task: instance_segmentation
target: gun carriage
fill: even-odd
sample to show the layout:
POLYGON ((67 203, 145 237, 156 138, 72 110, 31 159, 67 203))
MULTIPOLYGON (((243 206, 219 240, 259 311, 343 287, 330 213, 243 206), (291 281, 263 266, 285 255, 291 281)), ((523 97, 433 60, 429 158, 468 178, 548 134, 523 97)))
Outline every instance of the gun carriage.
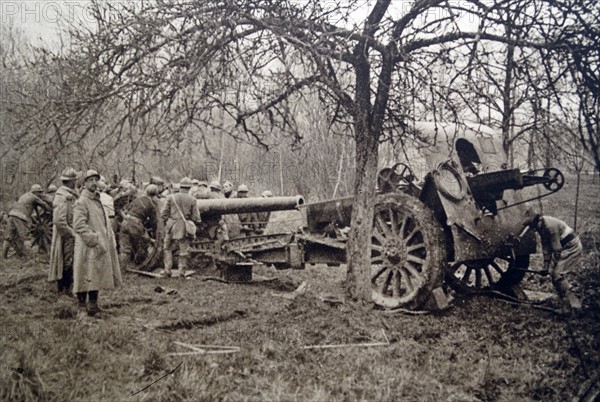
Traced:
MULTIPOLYGON (((460 292, 489 289, 508 292, 523 279, 529 265, 530 255, 536 252, 536 238, 527 225, 535 214, 526 202, 554 193, 564 186, 564 177, 558 169, 550 168, 532 171, 509 169, 507 159, 495 132, 481 126, 449 126, 420 123, 415 127, 429 142, 407 161, 384 168, 378 173, 371 241, 371 282, 374 302, 385 307, 419 308, 429 299, 433 290, 445 284, 460 292), (525 199, 522 189, 539 185, 538 195, 525 199)), ((303 222, 302 227, 293 231, 245 236, 232 236, 228 241, 206 237, 207 228, 200 228, 198 238, 193 241, 190 254, 198 260, 213 260, 226 272, 241 273, 238 278, 251 278, 251 267, 256 264, 271 265, 278 269, 302 269, 308 264, 340 265, 346 263, 346 243, 351 220, 353 197, 348 197, 306 204, 301 196, 287 197, 197 200, 202 217, 299 209, 303 222)), ((159 229, 139 268, 146 270, 154 268, 160 261, 162 233, 159 229)))

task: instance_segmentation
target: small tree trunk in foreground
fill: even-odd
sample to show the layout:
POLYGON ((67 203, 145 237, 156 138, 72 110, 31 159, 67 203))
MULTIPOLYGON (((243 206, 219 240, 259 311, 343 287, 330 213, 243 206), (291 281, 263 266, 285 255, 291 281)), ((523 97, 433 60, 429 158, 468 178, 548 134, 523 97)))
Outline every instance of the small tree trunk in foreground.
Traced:
POLYGON ((375 185, 378 155, 378 143, 375 136, 370 133, 367 124, 367 111, 363 117, 357 119, 356 134, 357 175, 355 181, 355 195, 347 251, 347 271, 346 296, 349 300, 364 303, 370 303, 372 299, 370 283, 371 239, 374 209, 373 200, 375 193, 375 185))

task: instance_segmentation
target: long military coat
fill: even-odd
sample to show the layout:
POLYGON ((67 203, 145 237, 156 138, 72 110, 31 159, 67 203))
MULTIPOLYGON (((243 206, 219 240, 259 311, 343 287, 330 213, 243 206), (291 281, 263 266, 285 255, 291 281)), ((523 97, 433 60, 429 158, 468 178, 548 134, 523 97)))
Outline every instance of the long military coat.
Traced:
POLYGON ((56 281, 62 278, 64 265, 73 265, 73 249, 64 249, 74 247, 75 233, 72 226, 73 222, 73 211, 75 202, 78 197, 78 192, 65 186, 61 186, 57 191, 53 201, 53 227, 52 240, 50 254, 50 263, 48 281, 56 281))
POLYGON ((74 207, 73 228, 76 233, 74 260, 74 282, 73 289, 74 293, 108 289, 120 286, 122 281, 116 248, 115 237, 107 214, 100 201, 99 194, 84 189, 80 197, 76 202, 74 207))

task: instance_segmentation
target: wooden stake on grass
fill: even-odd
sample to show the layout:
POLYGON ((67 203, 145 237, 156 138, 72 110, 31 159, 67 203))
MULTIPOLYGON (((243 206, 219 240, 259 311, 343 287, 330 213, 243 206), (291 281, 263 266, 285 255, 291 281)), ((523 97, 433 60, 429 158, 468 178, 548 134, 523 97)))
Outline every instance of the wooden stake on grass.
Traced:
POLYGON ((382 333, 385 340, 385 342, 358 343, 354 344, 339 344, 317 345, 307 345, 300 348, 305 350, 312 349, 330 349, 339 348, 362 347, 372 347, 389 346, 390 344, 388 337, 385 333, 384 329, 382 329, 382 333))
POLYGON ((240 352, 240 348, 236 346, 209 345, 194 345, 176 341, 174 341, 175 344, 192 350, 188 352, 182 352, 168 353, 167 356, 186 356, 197 355, 220 354, 227 354, 240 352))
POLYGON ((378 342, 374 343, 369 343, 347 344, 341 344, 319 345, 309 345, 301 347, 301 349, 328 349, 339 348, 362 347, 372 347, 389 346, 389 342, 378 342))

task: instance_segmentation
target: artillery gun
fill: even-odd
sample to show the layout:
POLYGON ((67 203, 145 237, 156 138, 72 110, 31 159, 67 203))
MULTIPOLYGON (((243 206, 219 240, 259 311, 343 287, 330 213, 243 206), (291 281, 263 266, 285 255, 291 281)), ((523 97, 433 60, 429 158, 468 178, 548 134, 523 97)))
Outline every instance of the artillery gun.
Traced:
MULTIPOLYGON (((379 171, 372 237, 372 271, 373 299, 382 306, 416 308, 425 302, 433 290, 445 282, 457 291, 464 292, 492 289, 510 293, 523 278, 529 264, 530 255, 536 252, 536 239, 534 233, 525 229, 535 214, 526 202, 558 192, 564 185, 564 177, 558 169, 552 168, 530 171, 508 169, 507 159, 495 132, 486 127, 468 126, 456 127, 430 123, 416 123, 420 135, 432 141, 407 162, 400 162, 379 171), (546 192, 525 200, 520 190, 538 185, 546 192), (421 169, 424 179, 417 183, 415 169, 421 169)), ((349 226, 353 200, 349 198, 305 205, 309 234, 322 233, 324 237, 343 244, 345 229, 349 226)))
MULTIPOLYGON (((374 302, 385 307, 419 308, 428 300, 434 290, 446 284, 458 291, 493 289, 509 293, 523 278, 529 264, 530 255, 536 251, 536 237, 527 227, 535 213, 526 202, 557 192, 564 184, 564 177, 558 169, 552 168, 533 171, 523 171, 508 168, 507 158, 494 130, 480 126, 453 126, 421 122, 415 126, 421 136, 430 140, 409 161, 397 163, 380 171, 377 180, 378 191, 374 201, 371 255, 371 281, 374 302), (546 192, 529 199, 523 198, 522 189, 538 185, 546 192), (416 181, 419 169, 423 179, 416 181)), ((306 204, 301 196, 291 197, 197 200, 202 214, 230 214, 297 209, 301 212, 303 224, 300 230, 232 238, 221 241, 201 235, 192 244, 190 251, 193 257, 214 260, 231 279, 250 279, 253 264, 273 265, 277 269, 303 269, 306 264, 340 265, 346 262, 346 246, 354 199, 349 197, 306 204)), ((160 248, 153 245, 148 260, 156 262, 160 248)))

